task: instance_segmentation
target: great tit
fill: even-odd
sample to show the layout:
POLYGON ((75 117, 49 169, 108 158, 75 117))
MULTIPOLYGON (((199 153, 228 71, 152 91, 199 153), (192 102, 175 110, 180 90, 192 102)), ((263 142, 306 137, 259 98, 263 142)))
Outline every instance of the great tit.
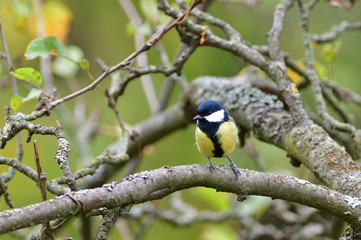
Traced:
POLYGON ((211 157, 219 158, 222 157, 227 157, 231 163, 230 166, 236 175, 237 179, 240 173, 237 167, 228 155, 232 153, 238 140, 238 130, 235 124, 229 116, 227 110, 216 101, 205 101, 199 105, 197 112, 198 114, 192 119, 197 121, 197 125, 195 131, 196 142, 198 149, 208 160, 207 166, 212 173, 215 169, 210 160, 211 157))

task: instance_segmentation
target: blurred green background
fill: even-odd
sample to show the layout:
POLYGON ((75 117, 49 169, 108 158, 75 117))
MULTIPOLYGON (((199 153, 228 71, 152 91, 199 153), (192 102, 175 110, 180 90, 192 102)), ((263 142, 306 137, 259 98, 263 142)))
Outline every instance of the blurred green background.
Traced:
MULTIPOLYGON (((93 61, 97 58, 102 58, 108 66, 117 64, 134 51, 134 37, 129 30, 128 19, 117 0, 102 1, 94 0, 65 0, 61 1, 68 9, 73 17, 67 43, 78 46, 90 63, 90 71, 96 77, 102 73, 93 61)), ((254 8, 247 8, 243 3, 214 1, 208 11, 215 16, 228 22, 242 34, 243 38, 253 44, 262 45, 267 44, 267 33, 271 28, 274 7, 280 1, 269 0, 260 2, 254 8)), ((206 164, 206 159, 200 155, 194 143, 194 124, 165 138, 148 148, 136 171, 155 169, 166 165, 177 165, 199 163, 206 164)), ((31 1, 0 0, 0 17, 11 57, 15 67, 33 67, 39 70, 39 60, 24 60, 24 54, 27 44, 35 37, 27 19, 22 19, 13 7, 20 3, 20 11, 27 13, 26 5, 31 5, 31 1)), ((184 67, 183 73, 188 81, 202 75, 227 76, 234 76, 245 66, 242 60, 220 50, 201 46, 191 57, 184 67)), ((339 84, 361 94, 361 31, 344 33, 340 38, 341 47, 334 60, 335 81, 339 84)), ((181 239, 235 239, 232 224, 209 224, 199 223, 186 227, 176 227, 161 221, 157 221, 145 234, 145 239, 181 239)), ((117 123, 113 111, 107 107, 107 101, 99 91, 95 90, 84 95, 87 117, 96 109, 102 110, 101 124, 98 133, 90 147, 92 156, 96 156, 119 137, 115 134, 110 136, 109 132, 116 133, 117 123)), ((351 11, 332 7, 324 0, 317 4, 311 16, 310 32, 319 34, 330 29, 332 25, 345 20, 350 22, 361 21, 361 5, 358 1, 351 11)), ((141 122, 151 115, 139 80, 134 80, 128 86, 124 95, 119 98, 117 106, 124 121, 131 125, 141 122)), ((285 152, 275 147, 258 141, 252 137, 260 157, 268 172, 291 175, 312 180, 311 174, 304 167, 294 168, 290 165, 285 152)), ((287 14, 281 41, 281 48, 297 60, 303 58, 304 50, 297 6, 287 14)), ((235 197, 209 189, 197 188, 181 192, 184 199, 200 209, 223 210, 229 208, 231 199, 235 197)), ((41 201, 40 193, 35 183, 29 180, 20 173, 16 173, 15 178, 8 184, 11 201, 18 207, 41 201)), ((63 175, 53 157, 58 147, 55 137, 37 135, 32 138, 37 140, 42 168, 50 179, 63 175)), ((0 115, 0 127, 3 128, 5 115, 4 107, 8 105, 12 95, 12 89, 7 77, 5 61, 1 60, 0 115)), ((85 73, 79 72, 74 79, 67 80, 55 75, 55 84, 59 89, 59 95, 64 96, 70 93, 71 81, 76 81, 82 88, 91 82, 85 73)), ((171 60, 180 44, 177 32, 173 28, 162 40, 171 60)), ((237 148, 231 157, 240 168, 255 169, 255 165, 243 149, 237 148)), ((35 168, 32 143, 25 143, 26 132, 22 132, 25 154, 22 163, 35 168)), ((81 167, 76 146, 71 142, 71 151, 69 159, 73 171, 81 167)), ((51 116, 36 120, 35 123, 53 126, 60 117, 56 111, 52 111, 51 116)), ((13 139, 6 145, 5 149, 0 149, 0 154, 7 157, 15 157, 16 143, 13 139)), ((78 222, 73 220, 74 224, 67 225, 64 236, 71 235, 77 240, 78 222)), ((164 75, 152 75, 155 88, 158 94, 164 83, 164 75)), ((346 107, 354 114, 356 125, 360 128, 361 116, 359 108, 352 105, 346 107)), ((150 64, 160 64, 159 55, 153 49, 148 52, 150 64)), ((306 102, 312 109, 312 93, 308 88, 301 91, 306 102)), ((322 47, 317 45, 315 49, 316 59, 329 69, 329 64, 323 60, 321 55, 322 47)), ((23 105, 19 111, 30 114, 36 102, 33 100, 23 105)), ((26 96, 30 86, 19 80, 18 84, 20 95, 26 96)), ((178 100, 181 87, 177 86, 172 95, 170 106, 178 100)), ((72 112, 76 99, 62 104, 72 112)), ((142 1, 133 1, 143 18, 147 13, 142 12, 140 5, 142 1)), ((214 159, 213 164, 229 164, 227 159, 214 159)), ((168 197, 155 204, 166 208, 168 197)), ((121 170, 112 180, 120 181, 124 174, 121 170)), ((109 87, 110 77, 101 83, 102 88, 109 87)), ((119 239, 119 233, 113 229, 111 236, 115 239, 119 239)), ((0 210, 9 209, 1 198, 0 210)), ((0 239, 18 239, 9 235, 0 236, 0 239)), ((0 172, 5 172, 8 168, 0 165, 0 172)))

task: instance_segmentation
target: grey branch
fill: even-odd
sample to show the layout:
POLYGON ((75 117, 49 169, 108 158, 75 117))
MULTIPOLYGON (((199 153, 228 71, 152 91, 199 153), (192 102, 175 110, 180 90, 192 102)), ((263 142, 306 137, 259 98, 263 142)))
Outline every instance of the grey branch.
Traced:
POLYGON ((58 127, 48 127, 38 124, 33 124, 25 120, 24 121, 25 115, 20 113, 11 116, 8 110, 6 118, 6 126, 1 130, 0 128, 0 148, 4 148, 7 142, 13 138, 16 134, 23 130, 29 131, 27 141, 28 142, 30 141, 33 134, 52 135, 56 137, 58 141, 58 150, 55 155, 56 160, 64 174, 65 181, 69 186, 71 190, 77 190, 76 182, 71 172, 68 161, 68 155, 70 151, 69 143, 65 137, 64 130, 57 121, 58 127))
POLYGON ((361 21, 352 23, 346 22, 348 21, 344 21, 336 25, 332 26, 331 30, 324 33, 320 35, 313 34, 311 39, 317 43, 321 43, 330 42, 336 40, 342 34, 348 30, 351 31, 351 30, 354 31, 361 30, 361 21))
MULTIPOLYGON (((5 164, 17 170, 25 175, 29 178, 36 182, 38 181, 38 177, 36 171, 30 167, 19 162, 17 159, 13 158, 8 158, 1 156, 0 157, 0 164, 5 164)), ((47 182, 47 190, 54 194, 59 195, 65 194, 65 193, 70 191, 70 189, 68 188, 63 187, 55 182, 47 182)))
POLYGON ((332 117, 327 111, 326 104, 323 99, 321 84, 321 80, 318 75, 314 67, 314 61, 313 50, 311 42, 311 35, 308 30, 309 28, 308 19, 309 21, 309 12, 307 8, 302 1, 298 0, 299 9, 301 20, 301 24, 303 31, 304 43, 306 50, 305 58, 306 72, 309 77, 309 80, 311 84, 315 100, 315 105, 317 112, 322 119, 326 121, 330 124, 337 129, 351 133, 354 136, 360 136, 360 130, 355 128, 353 125, 346 123, 341 122, 332 117))
POLYGON ((283 104, 275 96, 266 94, 255 88, 246 87, 228 80, 212 77, 203 77, 193 81, 185 95, 188 106, 187 113, 194 116, 197 106, 202 102, 206 100, 214 100, 219 102, 228 109, 238 125, 255 133, 256 137, 262 140, 275 145, 287 151, 289 155, 301 162, 323 183, 332 189, 336 190, 349 195, 360 196, 361 182, 361 173, 350 155, 320 127, 309 120, 300 124, 295 123, 289 112, 283 110, 283 104))
MULTIPOLYGON (((302 124, 296 124, 289 112, 283 109, 283 104, 275 96, 266 94, 255 88, 243 86, 235 82, 220 78, 208 77, 203 77, 193 81, 185 91, 180 105, 175 106, 162 112, 135 126, 134 130, 138 136, 129 145, 127 153, 131 159, 142 147, 155 142, 161 138, 187 125, 195 114, 197 106, 203 101, 212 99, 220 102, 228 109, 239 126, 254 132, 257 138, 286 150, 289 155, 306 166, 322 182, 332 189, 354 196, 360 196, 361 182, 361 174, 351 156, 320 127, 310 120, 302 124)), ((104 166, 90 178, 86 178, 84 183, 87 187, 102 184, 113 175, 124 161, 115 166, 104 166)), ((117 155, 118 151, 122 146, 121 139, 109 147, 107 151, 112 155, 117 155)))
MULTIPOLYGON (((285 70, 278 61, 271 61, 255 50, 245 42, 241 40, 239 34, 229 36, 229 39, 220 37, 213 33, 210 29, 206 27, 191 21, 188 18, 182 25, 184 29, 178 31, 183 31, 187 34, 193 34, 196 38, 203 35, 205 36, 203 46, 210 46, 221 49, 241 58, 250 64, 258 67, 271 77, 273 81, 277 83, 281 90, 281 92, 286 99, 289 108, 292 109, 292 115, 293 113, 297 119, 307 120, 303 119, 306 115, 301 103, 300 95, 298 92, 293 90, 294 85, 289 81, 287 81, 288 78, 285 74, 285 70)), ((218 27, 221 23, 227 27, 227 33, 237 33, 230 25, 219 19, 213 17, 206 13, 196 15, 197 11, 192 12, 197 18, 201 18, 203 16, 202 20, 206 21, 218 27), (217 25, 213 23, 217 21, 217 25)), ((161 0, 159 3, 159 9, 163 11, 166 14, 176 19, 181 13, 180 11, 172 8, 170 6, 165 0, 161 0)), ((277 39, 277 35, 276 37, 272 39, 277 39)))
POLYGON ((119 183, 109 184, 99 188, 78 191, 71 193, 71 197, 64 195, 53 199, 14 210, 8 210, 0 213, 0 234, 59 218, 72 216, 81 205, 83 211, 86 212, 103 207, 110 209, 130 204, 138 204, 147 201, 161 198, 176 191, 199 186, 213 188, 219 191, 234 193, 238 195, 258 195, 295 202, 322 210, 343 219, 357 229, 361 229, 361 225, 357 218, 361 215, 361 203, 360 199, 348 196, 332 190, 313 184, 307 181, 287 176, 281 176, 269 173, 263 173, 242 169, 239 179, 235 179, 232 170, 227 166, 218 166, 213 175, 205 165, 185 165, 187 166, 166 167, 154 170, 142 172, 129 176, 119 183))

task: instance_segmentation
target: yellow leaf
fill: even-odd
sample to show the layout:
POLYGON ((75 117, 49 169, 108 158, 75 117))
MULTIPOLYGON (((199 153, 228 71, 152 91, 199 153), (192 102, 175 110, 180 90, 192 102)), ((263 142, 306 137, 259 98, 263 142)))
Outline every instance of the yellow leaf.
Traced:
POLYGON ((315 41, 311 41, 311 47, 314 48, 316 47, 316 42, 315 41))
MULTIPOLYGON (((71 23, 73 19, 73 15, 70 9, 64 4, 60 1, 54 0, 48 0, 50 1, 45 1, 43 6, 46 36, 50 36, 54 35, 58 39, 64 44, 66 44, 68 36, 70 32, 71 23)), ((35 24, 35 19, 33 15, 29 20, 29 27, 30 31, 34 38, 36 37, 35 24)))
POLYGON ((40 72, 32 68, 19 68, 12 71, 9 73, 19 79, 33 83, 39 86, 42 84, 43 80, 41 75, 40 72))
POLYGON ((10 100, 10 106, 13 110, 17 112, 22 104, 23 104, 23 102, 20 96, 13 96, 10 100))
POLYGON ((302 77, 296 72, 293 70, 289 68, 287 68, 287 74, 293 83, 297 84, 301 81, 302 77))
POLYGON ((291 91, 295 93, 299 92, 297 88, 298 87, 292 86, 291 89, 291 91))

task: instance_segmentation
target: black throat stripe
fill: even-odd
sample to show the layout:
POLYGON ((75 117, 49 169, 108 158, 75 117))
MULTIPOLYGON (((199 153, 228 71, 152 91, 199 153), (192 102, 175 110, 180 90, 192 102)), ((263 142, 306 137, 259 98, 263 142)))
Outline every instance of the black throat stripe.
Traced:
POLYGON ((218 136, 217 135, 209 136, 208 134, 208 136, 211 140, 213 143, 215 149, 212 152, 214 153, 214 157, 218 158, 223 156, 224 152, 220 145, 218 136))
POLYGON ((213 153, 215 155, 213 156, 218 158, 223 156, 224 152, 219 141, 219 139, 217 135, 216 134, 220 126, 220 123, 216 122, 210 122, 203 120, 201 120, 197 125, 211 140, 213 144, 214 148, 213 153))

